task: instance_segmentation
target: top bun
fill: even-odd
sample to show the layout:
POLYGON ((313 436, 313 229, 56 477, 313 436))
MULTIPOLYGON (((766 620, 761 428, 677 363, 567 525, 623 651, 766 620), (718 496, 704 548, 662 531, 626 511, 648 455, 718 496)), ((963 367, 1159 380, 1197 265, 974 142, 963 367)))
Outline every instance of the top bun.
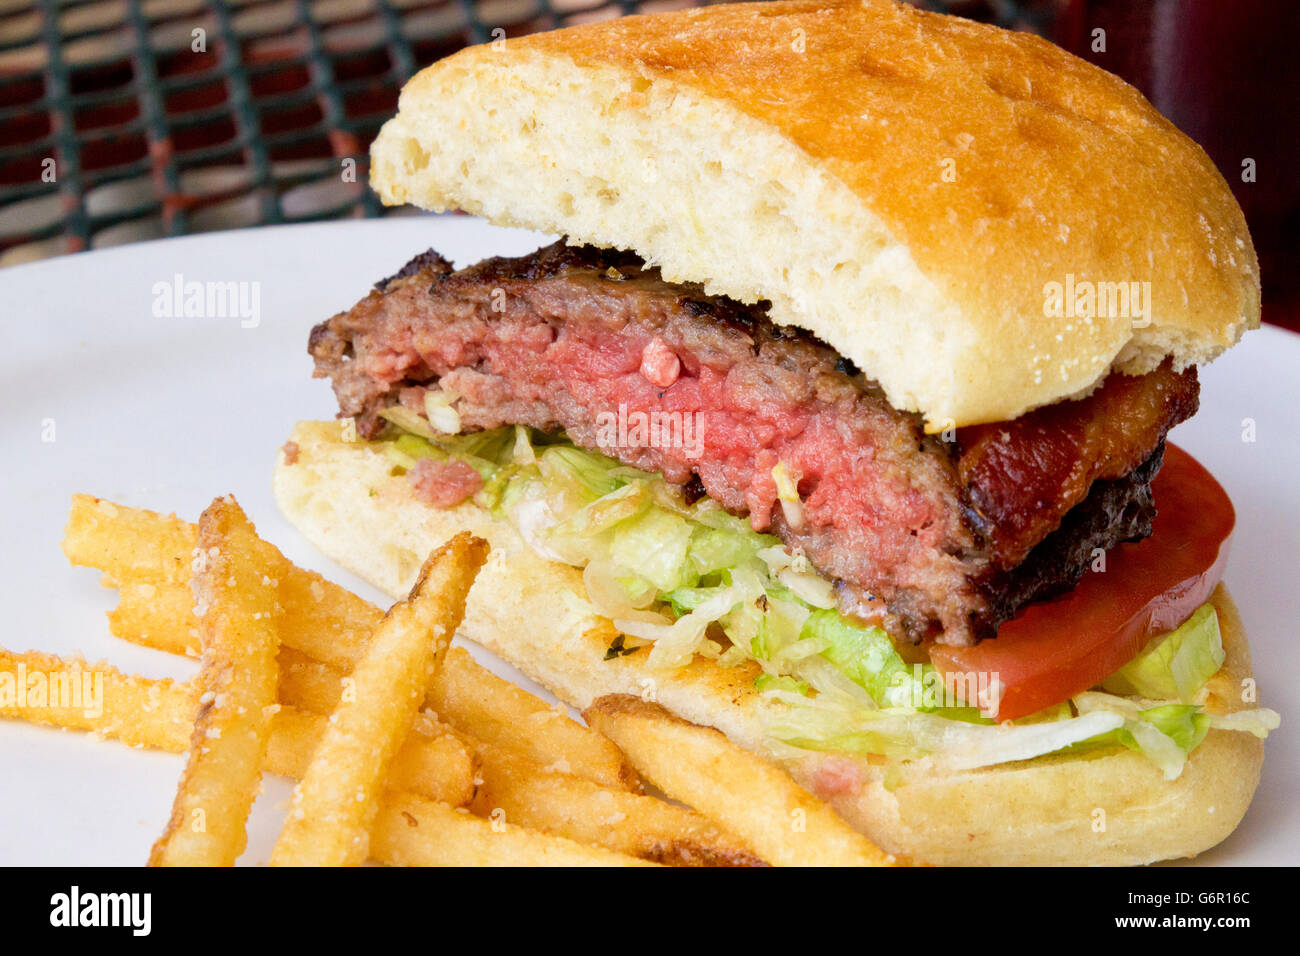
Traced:
POLYGON ((882 0, 793 0, 719 6, 620 19, 469 48, 422 71, 403 89, 398 115, 386 124, 372 149, 372 181, 386 203, 471 211, 498 223, 569 235, 570 241, 635 250, 672 281, 691 281, 744 302, 770 300, 772 320, 809 329, 880 382, 894 407, 922 413, 930 430, 1013 418, 1034 407, 1086 392, 1112 369, 1141 374, 1171 354, 1177 367, 1208 361, 1259 323, 1259 268, 1242 213, 1209 158, 1124 82, 1038 38, 882 0))

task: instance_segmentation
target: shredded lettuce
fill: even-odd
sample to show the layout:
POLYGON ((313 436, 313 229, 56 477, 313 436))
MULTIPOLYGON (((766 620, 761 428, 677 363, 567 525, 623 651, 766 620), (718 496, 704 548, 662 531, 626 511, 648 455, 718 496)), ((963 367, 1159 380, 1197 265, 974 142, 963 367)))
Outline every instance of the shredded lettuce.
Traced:
MULTIPOLYGON (((1225 659, 1215 609, 1207 603, 1176 629, 1153 640, 1140 655, 1094 690, 1019 720, 997 724, 979 711, 980 700, 933 699, 939 675, 929 664, 907 663, 884 629, 854 623, 836 611, 833 589, 800 552, 790 553, 775 536, 759 533, 708 498, 688 503, 679 489, 657 476, 573 445, 566 437, 514 426, 462 435, 441 434, 452 422, 454 396, 441 391, 425 403, 436 427, 399 405, 380 413, 396 430, 377 444, 398 469, 410 469, 423 457, 462 460, 477 469, 484 483, 475 500, 512 524, 538 554, 582 568, 589 603, 626 635, 650 643, 649 662, 654 667, 678 667, 701 655, 726 665, 757 664, 756 688, 786 706, 770 708, 768 732, 773 750, 843 752, 905 760, 933 760, 955 769, 970 769, 1049 755, 1121 747, 1139 752, 1172 779, 1212 728, 1264 736, 1280 724, 1276 712, 1260 709, 1213 716, 1202 707, 1204 686, 1225 659)), ((772 472, 788 515, 799 506, 796 475, 781 463, 772 472)))
POLYGON ((404 433, 432 440, 440 436, 431 428, 426 420, 417 413, 400 405, 394 405, 378 411, 379 416, 400 430, 404 433))
POLYGON ((503 437, 495 431, 461 436, 438 435, 417 414, 401 406, 394 406, 381 411, 381 417, 400 428, 401 432, 392 440, 381 443, 383 453, 399 468, 409 471, 420 458, 434 458, 439 460, 456 459, 471 465, 485 482, 495 477, 500 468, 500 451, 503 437))
POLYGON ((821 697, 806 700, 779 694, 791 706, 769 718, 768 731, 776 740, 797 749, 885 756, 910 760, 931 758, 954 770, 969 769, 1031 758, 1059 751, 1123 727, 1124 716, 1099 712, 1056 721, 1015 726, 960 720, 905 708, 857 709, 841 701, 821 697))
POLYGON ((1249 733, 1261 739, 1266 738, 1270 732, 1280 727, 1280 714, 1267 708, 1258 708, 1220 715, 1209 714, 1209 725, 1211 729, 1230 730, 1249 733))
POLYGON ((688 558, 699 575, 706 575, 748 564, 763 550, 763 535, 706 527, 696 527, 693 533, 688 558))
POLYGON ((447 453, 443 451, 426 439, 410 434, 403 434, 396 439, 393 445, 396 450, 416 459, 424 457, 443 459, 447 458, 447 453))
POLYGON ((693 531, 689 522, 681 516, 655 508, 648 508, 633 518, 621 522, 612 531, 609 550, 612 560, 625 567, 636 568, 637 574, 663 593, 695 584, 698 578, 688 557, 693 531))
POLYGON ((711 594, 697 606, 671 623, 661 624, 615 619, 613 624, 626 634, 654 642, 649 658, 650 666, 661 667, 683 666, 697 653, 716 658, 721 652, 720 646, 705 637, 709 626, 736 608, 757 600, 762 593, 762 585, 757 576, 739 569, 733 573, 733 584, 712 590, 711 594))
POLYGON ((1153 641, 1135 658, 1102 684, 1105 689, 1120 695, 1136 695, 1153 699, 1175 699, 1190 704, 1200 689, 1221 667, 1225 658, 1216 610, 1208 603, 1199 608, 1179 627, 1153 641))
POLYGON ((570 446, 557 445, 545 449, 538 460, 542 475, 552 493, 562 495, 576 495, 580 504, 600 498, 617 490, 624 483, 611 474, 611 460, 601 455, 570 446))
POLYGON ((1097 692, 1083 694, 1071 701, 1065 714, 1046 720, 1028 718, 996 725, 989 721, 960 721, 951 713, 926 713, 904 708, 864 709, 826 695, 810 699, 777 690, 788 706, 768 719, 767 732, 785 748, 887 756, 906 760, 929 759, 952 770, 967 770, 1050 755, 1123 747, 1136 751, 1154 763, 1168 780, 1181 776, 1187 758, 1212 728, 1239 730, 1262 736, 1280 725, 1279 715, 1262 708, 1216 717, 1193 705, 1166 702, 1147 707, 1129 698, 1097 692))
POLYGON ((755 680, 755 687, 761 691, 772 691, 779 690, 804 696, 811 694, 811 686, 808 682, 799 680, 788 676, 776 676, 764 673, 759 675, 755 680))
POLYGON ((879 706, 904 706, 914 702, 913 672, 898 653, 884 629, 859 627, 851 624, 835 611, 820 609, 811 614, 805 626, 805 633, 810 637, 825 640, 826 648, 821 654, 853 681, 860 685, 879 706))

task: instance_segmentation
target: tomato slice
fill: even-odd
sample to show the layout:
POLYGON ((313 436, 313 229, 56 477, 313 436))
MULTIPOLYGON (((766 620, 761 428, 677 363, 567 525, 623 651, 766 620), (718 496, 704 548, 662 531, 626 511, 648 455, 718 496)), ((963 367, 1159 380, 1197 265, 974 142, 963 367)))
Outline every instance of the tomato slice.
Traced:
POLYGON ((1158 511, 1151 536, 1141 542, 1119 545, 1107 552, 1104 571, 1088 571, 1075 589, 1058 599, 1028 606, 1018 616, 1002 625, 996 638, 972 647, 931 646, 931 660, 941 673, 974 675, 977 680, 1000 681, 1002 693, 996 716, 1003 721, 1025 716, 1092 688, 1136 656, 1152 635, 1174 629, 1207 599, 1222 576, 1236 515, 1227 494, 1207 470, 1188 454, 1171 444, 1166 449, 1164 464, 1151 486, 1158 511))

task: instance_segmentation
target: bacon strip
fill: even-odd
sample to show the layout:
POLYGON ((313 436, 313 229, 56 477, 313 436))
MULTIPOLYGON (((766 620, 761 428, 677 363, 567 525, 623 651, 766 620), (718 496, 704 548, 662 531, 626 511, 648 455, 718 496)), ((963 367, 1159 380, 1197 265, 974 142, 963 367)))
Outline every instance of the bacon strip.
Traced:
POLYGON ((1194 414, 1198 407, 1198 383, 1195 365, 1176 373, 1168 360, 1151 373, 1142 376, 1110 375, 1096 391, 1082 400, 1061 402, 1032 411, 1013 421, 958 429, 958 474, 972 518, 997 565, 1007 569, 1021 563, 1032 548, 1058 527, 1067 512, 1085 499, 1095 481, 1124 477, 1147 459, 1173 426, 1194 414))

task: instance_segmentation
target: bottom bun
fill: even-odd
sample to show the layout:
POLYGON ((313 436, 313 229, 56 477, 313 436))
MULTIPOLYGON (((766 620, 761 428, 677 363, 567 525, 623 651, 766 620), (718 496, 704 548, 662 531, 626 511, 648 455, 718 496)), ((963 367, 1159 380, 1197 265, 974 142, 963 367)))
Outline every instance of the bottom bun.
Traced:
MULTIPOLYGON (((406 594, 426 553, 460 530, 469 530, 489 540, 494 549, 470 596, 460 636, 488 648, 574 707, 586 708, 595 698, 615 692, 652 697, 681 718, 718 728, 745 748, 763 753, 763 714, 775 704, 753 689, 754 665, 728 668, 700 659, 680 669, 650 669, 642 653, 605 658, 617 630, 587 602, 581 571, 534 555, 510 526, 470 502, 448 509, 433 508, 413 498, 406 478, 392 475, 391 461, 363 443, 348 443, 337 423, 299 423, 277 460, 273 491, 284 514, 323 553, 395 598, 406 594)), ((972 771, 941 771, 917 764, 895 765, 888 778, 883 763, 857 757, 813 753, 782 764, 801 784, 830 802, 845 819, 887 851, 936 864, 987 865, 1125 865, 1196 855, 1222 841, 1240 823, 1257 785, 1263 758, 1263 742, 1246 733, 1212 730, 1191 756, 1181 777, 1169 782, 1147 758, 1123 748, 1049 757, 972 771)), ((1248 645, 1235 607, 1222 585, 1213 593, 1228 659, 1211 682, 1207 708, 1218 713, 1240 709, 1240 683, 1251 675, 1248 645)))

